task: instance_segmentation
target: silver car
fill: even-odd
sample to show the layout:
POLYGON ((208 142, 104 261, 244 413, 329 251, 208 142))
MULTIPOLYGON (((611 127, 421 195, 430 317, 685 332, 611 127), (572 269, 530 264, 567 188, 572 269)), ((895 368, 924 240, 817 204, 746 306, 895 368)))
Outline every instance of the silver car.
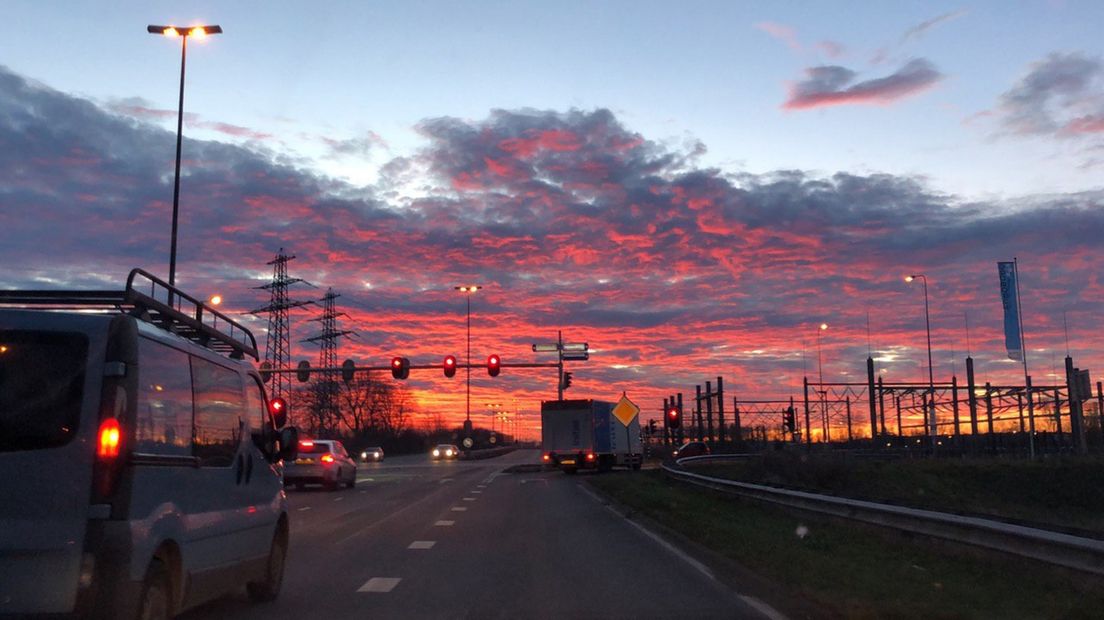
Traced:
POLYGON ((341 483, 350 488, 355 487, 357 471, 355 462, 350 458, 341 442, 337 440, 316 440, 306 439, 299 442, 297 458, 285 465, 284 474, 285 485, 295 485, 301 489, 307 484, 320 484, 328 490, 336 490, 341 483))

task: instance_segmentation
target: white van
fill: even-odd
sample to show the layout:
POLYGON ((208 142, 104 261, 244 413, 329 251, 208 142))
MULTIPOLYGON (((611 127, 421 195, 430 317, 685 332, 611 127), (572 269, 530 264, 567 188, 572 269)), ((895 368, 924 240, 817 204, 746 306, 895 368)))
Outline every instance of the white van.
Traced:
POLYGON ((123 291, 0 291, 0 615, 65 614, 111 618, 167 618, 184 609, 245 586, 253 600, 271 600, 279 594, 288 542, 288 515, 281 477, 281 459, 294 458, 296 429, 282 428, 287 415, 271 415, 260 375, 244 357, 257 358, 255 339, 244 327, 142 270, 133 270, 123 291))

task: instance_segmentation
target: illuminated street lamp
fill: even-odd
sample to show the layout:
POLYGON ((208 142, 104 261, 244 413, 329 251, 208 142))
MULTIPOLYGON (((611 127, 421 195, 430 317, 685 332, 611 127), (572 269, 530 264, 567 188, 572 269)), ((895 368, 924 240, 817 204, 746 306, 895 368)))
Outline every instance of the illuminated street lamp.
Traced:
POLYGON ((459 286, 454 286, 454 290, 464 293, 467 299, 467 358, 466 356, 467 376, 466 417, 466 423, 470 423, 470 381, 471 369, 470 346, 471 306, 470 301, 471 295, 483 287, 479 285, 461 285, 459 286))
POLYGON ((214 306, 217 306, 221 304, 223 300, 222 296, 218 294, 213 294, 209 299, 209 303, 214 306))
POLYGON ((817 335, 818 371, 820 392, 822 404, 822 425, 825 433, 824 440, 828 441, 827 398, 826 399, 827 392, 823 384, 822 358, 821 347, 821 332, 826 331, 829 327, 827 323, 822 323, 818 326, 817 335))
POLYGON ((928 401, 930 430, 924 429, 934 437, 937 431, 937 427, 935 418, 934 387, 932 360, 932 352, 930 328, 929 302, 927 280, 925 274, 913 274, 905 277, 905 281, 910 283, 918 278, 922 281, 924 297, 925 320, 926 326, 928 363, 929 377, 929 394, 928 401))
POLYGON ((182 121, 184 97, 186 46, 187 38, 192 37, 202 39, 209 35, 222 33, 221 27, 217 25, 207 25, 187 27, 179 27, 168 25, 150 25, 146 28, 149 33, 171 37, 180 37, 182 45, 181 65, 175 169, 172 222, 169 276, 169 282, 171 286, 175 285, 175 281, 180 180, 181 153, 182 141, 182 121))

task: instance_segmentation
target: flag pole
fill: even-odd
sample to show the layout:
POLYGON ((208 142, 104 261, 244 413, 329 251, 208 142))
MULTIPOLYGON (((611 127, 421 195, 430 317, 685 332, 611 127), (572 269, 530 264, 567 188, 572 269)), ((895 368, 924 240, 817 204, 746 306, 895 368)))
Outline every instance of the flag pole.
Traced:
POLYGON ((1018 258, 1014 256, 1013 269, 1016 286, 1016 301, 1020 335, 1021 352, 1025 381, 1025 396, 1026 394, 1029 413, 1029 441, 1030 459, 1035 460, 1035 433, 1033 409, 1033 399, 1030 388, 1030 377, 1028 371, 1026 343, 1023 324, 1023 316, 1022 303, 1020 291, 1020 279, 1018 273, 1018 258))

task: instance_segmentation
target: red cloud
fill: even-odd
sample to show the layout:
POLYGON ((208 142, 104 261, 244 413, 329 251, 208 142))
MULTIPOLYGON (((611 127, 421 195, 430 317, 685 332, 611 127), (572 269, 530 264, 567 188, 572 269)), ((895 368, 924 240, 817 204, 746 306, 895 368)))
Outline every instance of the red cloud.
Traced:
POLYGON ((857 73, 843 67, 835 66, 814 67, 806 70, 807 79, 792 86, 789 97, 782 107, 786 109, 797 110, 848 104, 889 104, 909 96, 917 94, 935 85, 943 77, 927 60, 917 59, 910 62, 896 72, 886 77, 852 83, 857 73))

